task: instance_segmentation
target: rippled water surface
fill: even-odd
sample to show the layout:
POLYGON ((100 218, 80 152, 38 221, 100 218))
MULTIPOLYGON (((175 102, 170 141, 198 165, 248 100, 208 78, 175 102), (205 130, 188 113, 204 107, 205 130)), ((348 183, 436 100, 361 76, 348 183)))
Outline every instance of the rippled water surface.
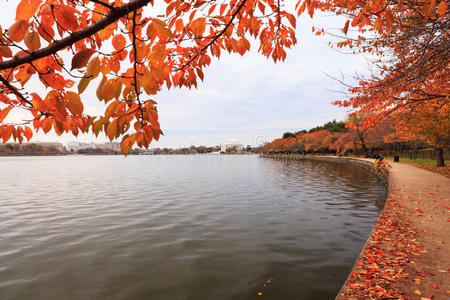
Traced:
POLYGON ((332 299, 341 287, 380 212, 386 193, 381 181, 364 169, 349 165, 314 161, 286 161, 261 158, 257 156, 128 156, 0 157, 0 299, 292 299, 332 299))

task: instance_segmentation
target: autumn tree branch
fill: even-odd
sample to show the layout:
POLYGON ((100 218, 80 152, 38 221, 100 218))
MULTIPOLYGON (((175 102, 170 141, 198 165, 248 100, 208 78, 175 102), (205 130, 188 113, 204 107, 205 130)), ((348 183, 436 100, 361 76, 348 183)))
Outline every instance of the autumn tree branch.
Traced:
POLYGON ((9 81, 0 74, 0 82, 2 82, 6 87, 8 89, 14 94, 24 103, 26 103, 32 106, 32 102, 25 98, 23 94, 19 92, 17 88, 12 85, 9 81))
POLYGON ((241 10, 247 1, 248 0, 242 0, 236 11, 232 14, 231 18, 224 28, 206 45, 195 55, 190 59, 181 67, 175 70, 177 73, 177 71, 181 71, 188 66, 205 51, 212 45, 215 43, 218 38, 224 34, 232 23, 235 18, 241 10))
POLYGON ((73 44, 96 33, 111 24, 117 21, 121 18, 134 11, 147 5, 152 0, 135 0, 119 7, 115 7, 104 17, 81 30, 73 33, 68 36, 57 41, 44 48, 42 48, 29 54, 17 57, 0 63, 0 70, 18 67, 19 66, 47 56, 56 53, 64 48, 73 44))
POLYGON ((96 0, 90 0, 90 2, 93 2, 98 4, 102 6, 104 6, 110 9, 114 9, 115 7, 112 5, 111 5, 108 3, 102 1, 96 0))

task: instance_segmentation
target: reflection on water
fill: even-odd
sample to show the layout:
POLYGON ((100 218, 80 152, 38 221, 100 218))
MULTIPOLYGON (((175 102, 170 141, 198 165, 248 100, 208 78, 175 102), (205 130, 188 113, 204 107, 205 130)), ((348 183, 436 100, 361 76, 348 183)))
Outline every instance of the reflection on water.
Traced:
POLYGON ((66 157, 0 157, 0 299, 332 299, 344 281, 377 218, 386 195, 385 188, 379 179, 365 170, 354 166, 315 161, 286 161, 266 159, 255 156, 83 156, 66 157))

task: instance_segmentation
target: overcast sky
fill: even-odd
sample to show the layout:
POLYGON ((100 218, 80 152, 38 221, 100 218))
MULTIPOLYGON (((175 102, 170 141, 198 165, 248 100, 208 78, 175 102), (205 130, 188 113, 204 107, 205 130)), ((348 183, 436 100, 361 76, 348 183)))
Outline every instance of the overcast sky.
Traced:
MULTIPOLYGON (((310 30, 314 24, 324 24, 326 30, 335 30, 342 27, 345 22, 342 18, 326 16, 317 16, 312 20, 304 14, 297 22, 297 34, 298 44, 292 49, 287 51, 287 58, 284 63, 275 63, 258 54, 255 42, 251 52, 242 57, 237 54, 228 54, 224 50, 220 60, 213 59, 211 65, 205 71, 205 80, 199 84, 197 90, 181 89, 165 90, 152 98, 158 102, 161 127, 165 135, 161 137, 159 143, 154 143, 151 147, 179 147, 192 145, 217 145, 230 139, 238 139, 242 144, 255 146, 279 137, 286 131, 296 131, 313 127, 334 119, 342 120, 348 112, 344 109, 332 106, 331 101, 344 97, 339 91, 345 91, 344 87, 324 74, 340 77, 342 72, 349 83, 355 72, 361 73, 367 69, 367 63, 364 57, 360 55, 341 54, 329 47, 330 37, 317 37, 310 30)), ((105 142, 105 136, 81 135, 77 139, 70 135, 57 136, 53 134, 35 134, 33 141, 58 141, 64 143, 75 140, 105 142)), ((85 113, 100 114, 106 108, 96 100, 94 85, 81 95, 85 102, 85 113)), ((15 6, 19 1, 9 1, 0 11, 1 25, 12 24, 15 14, 15 6)), ((44 88, 35 88, 40 92, 45 96, 44 88)), ((16 113, 13 117, 21 119, 20 115, 16 113)), ((33 84, 27 87, 33 89, 33 84)))

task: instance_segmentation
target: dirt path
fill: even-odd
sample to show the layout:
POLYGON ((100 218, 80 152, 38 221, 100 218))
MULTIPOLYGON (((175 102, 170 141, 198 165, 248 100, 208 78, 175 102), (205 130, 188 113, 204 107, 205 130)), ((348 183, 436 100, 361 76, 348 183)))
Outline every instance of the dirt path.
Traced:
POLYGON ((341 292, 337 295, 338 299, 450 299, 450 179, 438 174, 408 165, 395 163, 390 163, 392 167, 389 172, 390 192, 384 209, 341 292))

